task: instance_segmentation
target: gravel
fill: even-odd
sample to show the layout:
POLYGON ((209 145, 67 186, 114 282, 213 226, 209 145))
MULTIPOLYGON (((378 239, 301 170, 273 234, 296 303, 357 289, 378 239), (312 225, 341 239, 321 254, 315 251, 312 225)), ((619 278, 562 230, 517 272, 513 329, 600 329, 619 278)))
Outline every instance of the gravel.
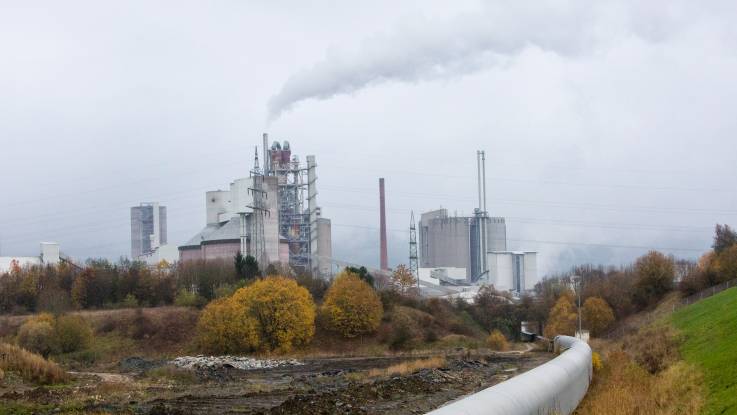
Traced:
POLYGON ((289 366, 299 366, 305 364, 295 359, 281 360, 264 359, 262 360, 253 358, 236 356, 207 356, 199 355, 197 356, 185 356, 176 358, 169 363, 181 368, 198 370, 205 369, 235 368, 241 370, 268 369, 289 366))

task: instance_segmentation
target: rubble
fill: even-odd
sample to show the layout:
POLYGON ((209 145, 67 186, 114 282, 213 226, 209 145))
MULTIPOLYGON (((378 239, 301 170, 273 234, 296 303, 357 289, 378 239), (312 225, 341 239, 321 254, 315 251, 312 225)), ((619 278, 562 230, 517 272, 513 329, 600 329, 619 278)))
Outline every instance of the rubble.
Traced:
POLYGON ((236 356, 207 356, 200 355, 196 356, 185 356, 176 358, 169 363, 181 368, 197 370, 208 369, 232 368, 240 370, 270 369, 288 366, 300 366, 305 364, 295 359, 282 360, 264 359, 257 359, 248 357, 236 356))

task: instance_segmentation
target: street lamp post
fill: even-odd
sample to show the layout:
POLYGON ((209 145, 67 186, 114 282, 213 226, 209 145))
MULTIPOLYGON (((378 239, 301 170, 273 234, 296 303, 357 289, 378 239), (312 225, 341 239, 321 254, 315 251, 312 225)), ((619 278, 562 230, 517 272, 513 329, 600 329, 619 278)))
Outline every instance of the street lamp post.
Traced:
POLYGON ((581 288, 582 278, 577 275, 572 275, 571 280, 573 281, 574 289, 576 292, 578 305, 577 309, 578 313, 578 337, 582 336, 582 326, 581 303, 581 288))

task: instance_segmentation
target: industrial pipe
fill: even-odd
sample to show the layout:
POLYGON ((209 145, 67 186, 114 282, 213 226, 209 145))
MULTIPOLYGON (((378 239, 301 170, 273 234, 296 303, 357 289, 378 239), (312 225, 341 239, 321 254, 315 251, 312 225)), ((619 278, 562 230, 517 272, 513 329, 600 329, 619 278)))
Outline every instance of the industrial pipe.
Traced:
POLYGON ((501 383, 446 405, 427 414, 428 415, 546 415, 551 414, 569 415, 574 411, 585 395, 592 377, 592 352, 588 344, 576 338, 567 336, 557 336, 554 340, 555 351, 563 352, 551 361, 501 383))

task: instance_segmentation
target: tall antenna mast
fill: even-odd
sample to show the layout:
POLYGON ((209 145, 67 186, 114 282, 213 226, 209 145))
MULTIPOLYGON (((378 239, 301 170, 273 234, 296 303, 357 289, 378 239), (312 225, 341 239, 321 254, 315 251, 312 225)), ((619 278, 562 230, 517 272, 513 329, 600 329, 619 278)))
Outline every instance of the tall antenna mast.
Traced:
POLYGON ((417 283, 418 293, 419 294, 420 284, 418 272, 418 261, 417 240, 415 223, 413 211, 411 213, 410 231, 409 252, 409 263, 410 271, 413 277, 417 279, 417 283))

